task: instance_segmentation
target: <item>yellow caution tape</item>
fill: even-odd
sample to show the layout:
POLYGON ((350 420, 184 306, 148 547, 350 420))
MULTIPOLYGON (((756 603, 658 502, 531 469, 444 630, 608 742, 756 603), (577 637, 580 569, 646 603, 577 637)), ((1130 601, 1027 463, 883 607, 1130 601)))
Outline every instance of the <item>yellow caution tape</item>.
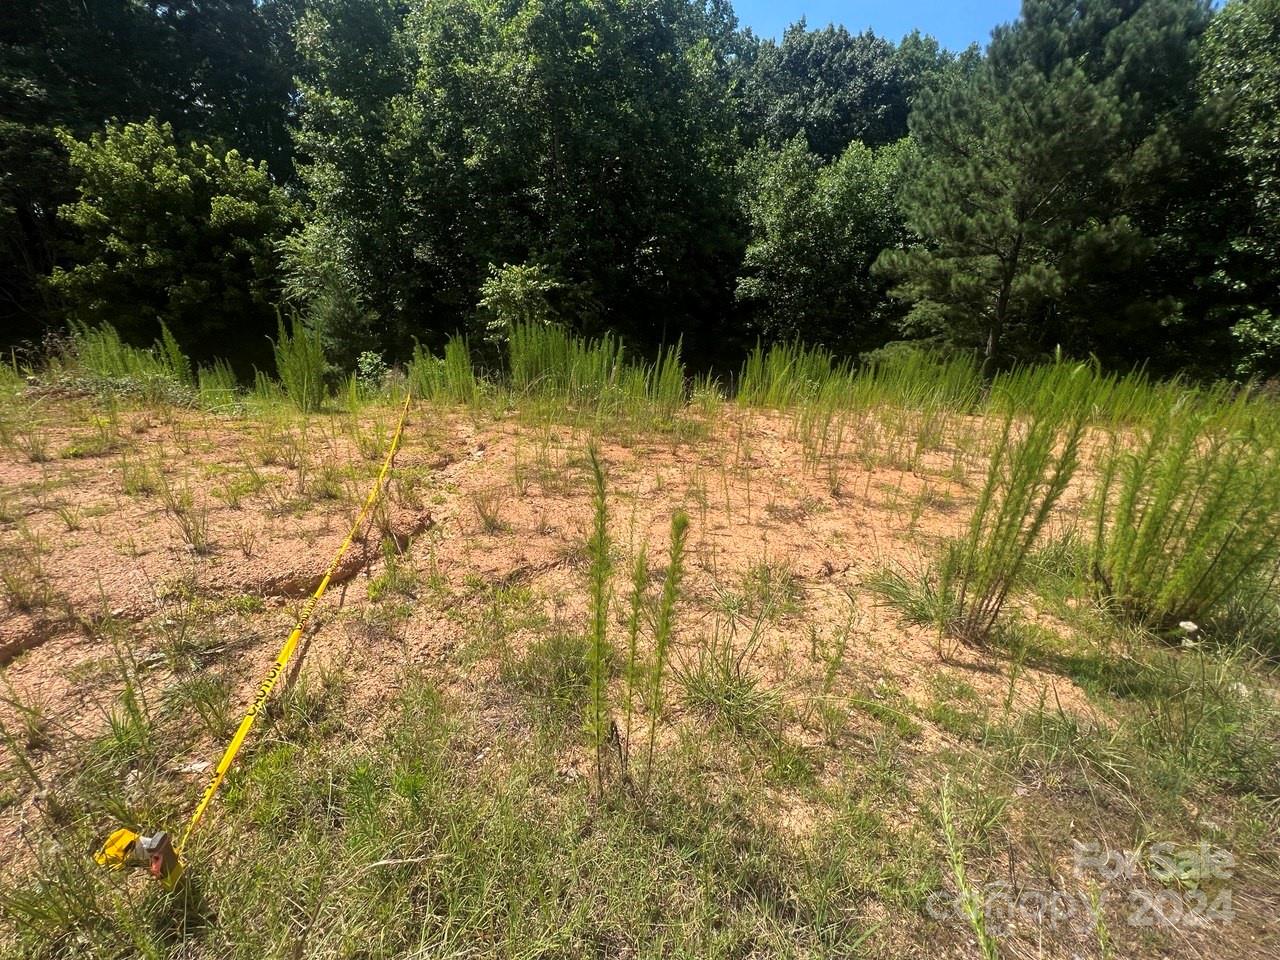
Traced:
POLYGON ((259 688, 251 706, 241 721, 205 789, 180 841, 174 848, 180 855, 203 816, 247 737, 258 714, 264 706, 279 678, 285 669, 301 638, 316 606, 324 594, 337 568, 380 496, 402 435, 411 395, 407 394, 391 444, 374 484, 365 500, 360 512, 313 594, 309 598, 292 630, 259 688))

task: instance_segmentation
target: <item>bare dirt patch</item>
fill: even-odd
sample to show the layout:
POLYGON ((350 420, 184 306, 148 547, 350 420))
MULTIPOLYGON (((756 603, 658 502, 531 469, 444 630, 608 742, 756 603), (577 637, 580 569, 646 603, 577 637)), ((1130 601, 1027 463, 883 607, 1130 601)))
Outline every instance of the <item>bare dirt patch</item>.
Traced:
MULTIPOLYGON (((986 762, 964 731, 969 718, 1014 717, 1050 703, 1065 716, 1093 723, 1090 699, 1070 677, 1036 662, 1014 665, 1006 654, 945 643, 930 629, 908 625, 863 585, 877 567, 922 570, 946 539, 962 534, 984 467, 958 449, 983 428, 974 418, 956 421, 957 435, 910 459, 843 457, 837 475, 807 454, 791 416, 728 407, 703 425, 693 441, 603 429, 596 438, 608 473, 610 531, 617 555, 612 631, 623 637, 627 572, 634 553, 646 546, 652 580, 661 580, 672 512, 683 508, 691 518, 686 578, 677 620, 673 676, 715 641, 741 645, 756 633, 741 667, 781 705, 761 741, 814 789, 796 790, 783 772, 767 785, 770 818, 798 843, 810 843, 829 827, 832 813, 814 797, 843 788, 850 764, 871 764, 889 732, 903 739, 905 800, 881 803, 890 826, 919 828, 938 791, 934 757, 956 755, 986 762)), ((55 456, 37 463, 11 448, 0 453, 0 483, 7 519, 0 526, 0 554, 26 564, 41 589, 22 610, 10 598, 0 630, 0 653, 14 700, 35 701, 59 722, 33 760, 40 777, 57 781, 63 745, 102 733, 119 685, 106 666, 114 653, 106 638, 120 623, 157 694, 174 686, 173 658, 188 655, 223 682, 230 716, 243 709, 359 508, 394 418, 384 411, 272 420, 217 418, 186 412, 120 411, 116 445, 93 456, 55 456)), ((293 672, 335 671, 347 677, 341 723, 353 739, 377 735, 408 673, 425 673, 504 744, 532 742, 538 731, 503 678, 506 667, 549 633, 581 631, 586 615, 584 544, 592 514, 585 458, 590 430, 416 405, 410 416, 385 503, 342 564, 293 672)), ((6 871, 21 869, 42 814, 40 796, 28 793, 0 812, 6 871)), ((172 762, 172 792, 194 796, 221 742, 209 735, 172 762)), ((665 745, 713 721, 674 694, 658 741, 665 745)), ((585 777, 589 765, 581 747, 567 746, 560 770, 566 781, 585 777)), ((64 452, 84 438, 86 427, 52 428, 49 449, 64 452)), ((1042 787, 1030 777, 1012 803, 1042 787)), ((1080 510, 1082 492, 1074 490, 1064 510, 1080 510)), ((1067 943, 1046 956, 1071 956, 1067 943)))

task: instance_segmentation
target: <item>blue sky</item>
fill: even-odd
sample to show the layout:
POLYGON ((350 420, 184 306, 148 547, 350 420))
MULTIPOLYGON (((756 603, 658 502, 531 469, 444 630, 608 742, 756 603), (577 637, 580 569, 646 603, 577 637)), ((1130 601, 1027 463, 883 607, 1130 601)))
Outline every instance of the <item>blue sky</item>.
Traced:
POLYGON ((936 37, 943 46, 958 50, 975 41, 984 46, 994 25, 1015 19, 1020 8, 1020 0, 936 0, 929 2, 922 0, 792 0, 771 3, 766 0, 734 0, 734 7, 742 25, 751 27, 759 36, 780 37, 786 26, 804 16, 810 28, 824 27, 829 23, 844 24, 851 32, 860 32, 869 27, 877 34, 895 42, 915 28, 936 37))

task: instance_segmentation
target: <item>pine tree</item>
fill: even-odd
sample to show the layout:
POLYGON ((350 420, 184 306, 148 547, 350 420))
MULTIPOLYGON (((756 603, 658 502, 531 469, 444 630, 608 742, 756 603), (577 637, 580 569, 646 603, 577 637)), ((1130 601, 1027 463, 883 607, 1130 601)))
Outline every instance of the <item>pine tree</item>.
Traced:
POLYGON ((1117 331, 1130 322, 1152 326, 1174 314, 1177 308, 1143 276, 1156 245, 1145 218, 1153 187, 1177 157, 1179 110, 1190 99, 1194 73, 1194 43, 1209 13, 1197 0, 1026 0, 1020 21, 995 30, 985 63, 964 77, 919 94, 910 121, 922 153, 909 175, 903 202, 909 224, 926 242, 884 254, 879 265, 899 281, 895 294, 913 303, 907 327, 981 352, 987 373, 1010 356, 1027 356, 1061 343, 1078 353, 1094 349, 1096 333, 1097 289, 1105 286, 1124 295, 1104 304, 1117 331))

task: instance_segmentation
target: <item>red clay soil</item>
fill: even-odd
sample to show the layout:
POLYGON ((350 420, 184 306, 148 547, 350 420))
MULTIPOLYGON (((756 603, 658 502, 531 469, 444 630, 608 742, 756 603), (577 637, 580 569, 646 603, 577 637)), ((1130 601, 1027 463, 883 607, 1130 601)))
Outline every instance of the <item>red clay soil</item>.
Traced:
MULTIPOLYGON (((52 599, 40 610, 5 609, 0 627, 0 655, 17 698, 35 698, 68 729, 85 736, 101 729, 111 694, 92 667, 108 655, 100 629, 105 616, 131 625, 146 658, 176 602, 194 596, 218 607, 215 650, 230 655, 238 707, 246 704, 297 613, 346 531, 377 468, 377 452, 356 449, 346 415, 313 417, 303 467, 263 462, 267 447, 261 424, 183 411, 163 418, 135 410, 120 417, 130 427, 118 450, 89 458, 56 457, 86 432, 83 426, 50 430, 51 462, 34 463, 13 448, 0 452, 0 486, 8 519, 0 527, 0 554, 11 560, 39 550, 52 599), (130 496, 123 489, 121 459, 160 465, 171 489, 190 488, 196 509, 207 511, 209 549, 192 551, 159 493, 130 496), (233 506, 215 496, 227 481, 253 470, 264 483, 233 506), (316 475, 325 465, 341 472, 339 498, 317 495, 316 475)), ((1002 704, 1009 692, 1009 664, 988 652, 942 644, 932 630, 906 626, 860 585, 869 572, 886 565, 918 570, 946 539, 963 531, 982 473, 946 444, 915 459, 914 466, 866 463, 846 454, 836 485, 826 465, 809 466, 791 417, 727 408, 692 441, 645 436, 623 443, 607 430, 598 442, 608 475, 611 536, 617 547, 617 593, 623 595, 632 555, 646 543, 652 573, 662 575, 673 510, 684 507, 691 519, 686 586, 679 616, 676 657, 687 656, 712 633, 748 573, 764 564, 795 582, 795 605, 766 630, 749 668, 781 691, 819 688, 828 665, 813 649, 848 624, 851 630, 838 680, 840 692, 929 702, 931 680, 941 673, 964 679, 985 703, 1002 704)), ((592 513, 583 431, 419 406, 411 411, 384 515, 347 557, 302 653, 308 667, 357 664, 346 720, 357 729, 388 708, 406 666, 422 669, 500 724, 522 722, 505 709, 494 657, 458 655, 480 643, 475 632, 495 585, 526 590, 545 622, 579 624, 585 620, 584 543, 592 513), (429 582, 391 633, 369 628, 369 587, 386 568, 385 541, 390 538, 421 580, 429 582)), ((1045 699, 1084 716, 1091 708, 1070 679, 1028 667, 1013 692, 1012 711, 1029 710, 1045 699)), ((29 798, 0 813, 0 843, 12 851, 35 802, 29 798)), ((812 812, 782 796, 778 817, 798 833, 806 832, 812 812)), ((923 754, 956 743, 944 731, 927 724, 913 748, 923 754)), ((174 758, 194 790, 218 746, 203 757, 174 758)), ((378 424, 366 416, 361 429, 389 434, 393 412, 385 410, 378 424)), ((532 640, 538 628, 519 627, 507 642, 517 647, 532 640)), ((815 742, 822 735, 798 723, 788 735, 815 742)), ((1061 508, 1067 515, 1080 508, 1077 490, 1061 508)), ((56 747, 37 761, 55 770, 56 747)))

